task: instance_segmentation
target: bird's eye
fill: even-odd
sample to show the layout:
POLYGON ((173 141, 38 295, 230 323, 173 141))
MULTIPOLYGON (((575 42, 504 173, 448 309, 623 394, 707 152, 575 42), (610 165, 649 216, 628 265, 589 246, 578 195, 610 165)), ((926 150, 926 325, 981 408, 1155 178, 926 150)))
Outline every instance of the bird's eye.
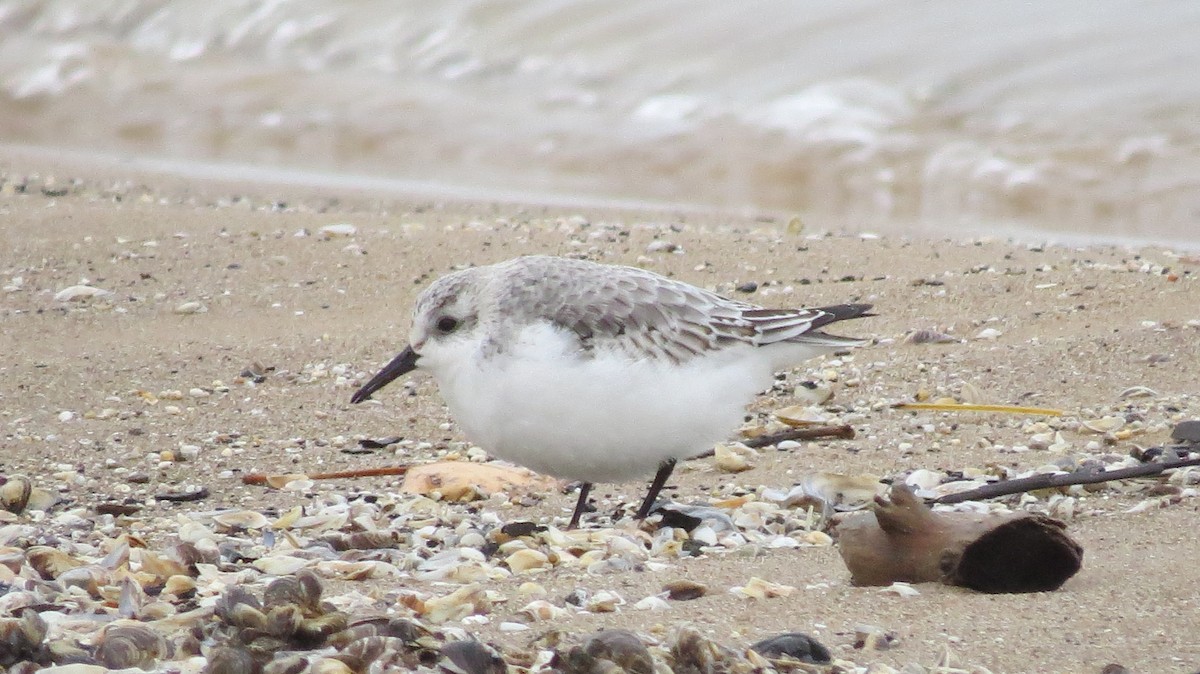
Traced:
POLYGON ((451 316, 441 316, 436 323, 436 327, 439 332, 446 334, 453 332, 459 325, 459 321, 451 316))

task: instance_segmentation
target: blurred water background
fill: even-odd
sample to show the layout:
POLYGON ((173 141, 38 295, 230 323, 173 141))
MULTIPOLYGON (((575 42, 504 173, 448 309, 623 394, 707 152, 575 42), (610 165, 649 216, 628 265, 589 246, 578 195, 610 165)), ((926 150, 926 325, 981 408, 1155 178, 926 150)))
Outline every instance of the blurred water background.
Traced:
POLYGON ((655 202, 797 214, 818 226, 889 232, 1051 233, 1062 237, 1200 242, 1200 4, 1190 0, 1018 1, 750 0, 731 2, 537 0, 0 0, 0 143, 169 160, 181 166, 213 162, 336 176, 416 181, 471 193, 655 202))

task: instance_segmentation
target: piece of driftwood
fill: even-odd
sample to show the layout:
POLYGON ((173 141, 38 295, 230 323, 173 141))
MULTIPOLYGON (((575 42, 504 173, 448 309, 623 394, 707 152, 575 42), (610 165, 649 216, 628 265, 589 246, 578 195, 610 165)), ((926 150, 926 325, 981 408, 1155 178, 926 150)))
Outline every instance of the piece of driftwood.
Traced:
MULTIPOLYGON (((854 429, 848 425, 823 425, 792 428, 781 431, 743 440, 741 442, 748 447, 755 448, 761 448, 789 440, 809 440, 823 438, 853 439, 855 435, 854 429)), ((700 456, 710 456, 710 453, 700 456)))
MULTIPOLYGON (((306 474, 305 477, 315 480, 356 478, 365 477, 403 475, 409 470, 409 466, 386 466, 382 467, 368 468, 332 472, 306 474)), ((260 473, 248 473, 242 477, 243 484, 252 485, 267 485, 273 476, 260 473)))
POLYGON ((922 503, 906 485, 895 485, 889 492, 890 500, 878 497, 873 511, 851 514, 836 525, 839 549, 856 585, 887 585, 898 581, 918 583, 934 581, 991 593, 1017 593, 1056 590, 1081 568, 1083 548, 1068 536, 1063 522, 1045 516, 1026 512, 983 514, 962 512, 935 513, 922 503))
POLYGON ((978 500, 1048 488, 1097 483, 1109 481, 1157 475, 1167 470, 1200 465, 1200 457, 1169 461, 1153 462, 1121 469, 1105 470, 1077 471, 1068 473, 1043 474, 991 483, 976 489, 950 494, 931 500, 931 504, 952 504, 972 500, 978 500))

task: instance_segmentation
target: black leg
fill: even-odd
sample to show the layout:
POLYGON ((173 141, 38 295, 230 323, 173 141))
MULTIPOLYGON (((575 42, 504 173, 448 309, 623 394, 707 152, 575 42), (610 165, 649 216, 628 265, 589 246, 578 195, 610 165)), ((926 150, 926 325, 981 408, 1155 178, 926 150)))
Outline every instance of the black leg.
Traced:
POLYGON ((592 486, 591 482, 582 482, 580 486, 578 500, 572 517, 567 529, 575 529, 579 524, 582 515, 586 508, 588 496, 592 486))
POLYGON ((670 459, 662 463, 651 484, 648 492, 643 502, 636 515, 636 519, 644 519, 649 513, 659 494, 672 473, 676 463, 676 459, 670 459))

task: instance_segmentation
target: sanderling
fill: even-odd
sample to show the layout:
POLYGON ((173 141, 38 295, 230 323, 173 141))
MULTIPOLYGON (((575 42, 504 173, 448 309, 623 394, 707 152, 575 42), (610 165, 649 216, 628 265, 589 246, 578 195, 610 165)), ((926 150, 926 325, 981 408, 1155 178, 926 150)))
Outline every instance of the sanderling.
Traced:
POLYGON ((393 380, 417 368, 431 372, 453 416, 468 438, 494 455, 549 475, 583 482, 569 527, 578 526, 593 482, 625 482, 658 470, 636 517, 647 517, 676 462, 708 451, 742 422, 745 405, 772 383, 775 372, 816 356, 864 343, 860 340, 827 334, 821 328, 835 322, 869 315, 869 304, 846 304, 808 309, 772 309, 734 300, 642 269, 547 256, 531 256, 454 272, 433 282, 416 300, 408 346, 351 397, 353 403, 361 402, 393 380))

